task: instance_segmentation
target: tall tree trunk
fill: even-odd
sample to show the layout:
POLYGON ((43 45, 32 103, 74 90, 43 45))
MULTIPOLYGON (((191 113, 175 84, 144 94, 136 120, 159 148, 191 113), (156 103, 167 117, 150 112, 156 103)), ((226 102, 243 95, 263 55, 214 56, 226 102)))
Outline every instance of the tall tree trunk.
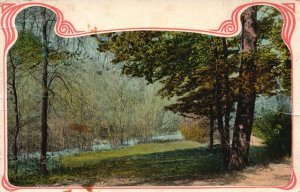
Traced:
POLYGON ((214 113, 213 104, 211 104, 210 107, 210 130, 209 149, 213 149, 214 141, 214 113))
POLYGON ((18 140, 20 129, 20 120, 18 100, 18 96, 16 82, 16 66, 13 60, 12 54, 12 50, 10 50, 9 53, 10 61, 12 68, 12 82, 11 82, 13 94, 14 102, 15 123, 15 130, 13 144, 13 154, 14 170, 14 174, 17 174, 18 170, 18 162, 17 164, 18 158, 18 140))
POLYGON ((254 7, 249 7, 242 15, 242 48, 243 54, 242 56, 239 74, 240 81, 239 82, 239 90, 238 103, 235 122, 234 129, 232 145, 232 149, 230 162, 228 168, 244 168, 248 163, 249 156, 250 140, 254 115, 255 102, 256 96, 255 85, 256 81, 255 70, 255 64, 252 55, 256 48, 256 11, 254 7))
POLYGON ((42 175, 45 176, 47 173, 47 161, 46 157, 47 149, 48 127, 48 122, 47 124, 48 116, 48 65, 48 57, 49 51, 47 37, 47 27, 46 12, 46 8, 41 8, 42 33, 43 53, 43 64, 42 85, 42 92, 41 113, 41 141, 40 162, 40 170, 42 175))
POLYGON ((219 61, 218 51, 216 43, 214 39, 212 37, 212 42, 214 51, 214 55, 215 75, 216 80, 215 83, 216 102, 217 120, 218 125, 218 129, 220 136, 221 144, 223 155, 223 166, 226 167, 227 167, 229 159, 230 151, 230 145, 227 141, 227 140, 224 128, 223 119, 223 109, 222 96, 222 92, 221 77, 220 70, 218 65, 219 61))
POLYGON ((224 76, 225 84, 225 88, 224 86, 225 92, 225 136, 228 143, 229 145, 230 141, 230 123, 229 125, 230 119, 230 115, 231 107, 230 96, 229 73, 229 65, 227 61, 228 53, 227 47, 226 38, 222 38, 223 52, 223 59, 225 70, 224 76))
MULTIPOLYGON (((19 108, 18 97, 16 81, 16 71, 17 65, 14 63, 12 54, 12 50, 10 50, 9 53, 10 60, 12 67, 12 82, 11 82, 14 100, 14 104, 15 122, 15 130, 13 144, 13 150, 14 174, 17 174, 18 170, 18 139, 20 131, 20 113, 19 108)), ((23 10, 23 16, 22 31, 25 31, 26 23, 26 10, 23 10)))

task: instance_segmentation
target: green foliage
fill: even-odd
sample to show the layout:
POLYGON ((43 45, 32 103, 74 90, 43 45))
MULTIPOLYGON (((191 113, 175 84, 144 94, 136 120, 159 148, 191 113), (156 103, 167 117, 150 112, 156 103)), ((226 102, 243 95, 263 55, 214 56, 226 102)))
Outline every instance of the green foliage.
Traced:
POLYGON ((122 64, 123 72, 124 74, 135 77, 144 77, 149 83, 153 83, 154 81, 161 80, 167 76, 173 76, 173 86, 169 84, 170 88, 181 84, 188 72, 200 63, 206 62, 206 63, 210 61, 208 55, 211 55, 211 50, 205 47, 210 45, 208 37, 200 34, 175 32, 136 31, 138 32, 131 32, 115 33, 107 35, 101 35, 97 38, 99 42, 99 46, 98 50, 101 52, 110 52, 114 54, 114 57, 112 61, 115 64, 122 64), (178 79, 180 81, 174 81, 174 78, 178 79))
POLYGON ((287 113, 289 106, 279 106, 276 111, 264 111, 261 117, 255 119, 253 127, 253 134, 258 137, 264 140, 267 145, 274 156, 291 155, 291 129, 292 131, 291 124, 291 115, 287 113))
MULTIPOLYGON (((271 90, 271 88, 276 89, 282 93, 289 95, 291 94, 291 57, 290 52, 281 37, 283 21, 283 17, 279 11, 269 6, 261 6, 259 10, 261 15, 258 19, 257 31, 258 37, 258 50, 256 54, 256 62, 262 70, 262 72, 268 73, 270 75, 264 75, 263 79, 259 79, 258 84, 266 83, 263 89, 268 94, 275 94, 271 90), (270 68, 268 69, 264 69, 263 65, 270 68), (276 84, 273 82, 276 81, 276 84)), ((263 77, 261 75, 257 77, 263 77)))
MULTIPOLYGON (((207 116, 208 106, 213 102, 215 90, 215 81, 217 77, 220 78, 220 83, 224 85, 227 75, 229 75, 229 92, 230 102, 235 102, 237 95, 237 86, 240 80, 237 76, 241 57, 245 57, 245 53, 240 53, 240 36, 226 39, 227 47, 227 51, 224 52, 222 38, 193 33, 171 32, 140 31, 138 32, 125 32, 96 36, 99 42, 99 46, 98 50, 101 52, 110 52, 114 54, 113 64, 122 64, 123 73, 130 76, 143 77, 149 82, 161 81, 164 85, 158 93, 164 97, 176 97, 178 102, 165 108, 183 114, 195 114, 201 116, 207 116), (216 49, 219 56, 214 55, 214 49, 216 49)), ((283 91, 287 94, 290 94, 290 68, 286 66, 290 59, 290 55, 283 42, 281 36, 282 17, 278 11, 268 6, 257 6, 260 17, 257 24, 257 33, 258 37, 257 50, 254 55, 254 60, 256 67, 256 83, 255 87, 258 94, 264 94, 269 95, 276 94, 278 90, 283 91)), ((225 90, 223 87, 220 95, 224 95, 225 90)), ((226 99, 223 96, 222 101, 226 99)))
MULTIPOLYGON (((169 32, 161 32, 141 31, 133 32, 115 33, 108 35, 104 35, 97 36, 99 43, 98 51, 103 52, 110 52, 114 54, 113 64, 121 64, 124 74, 133 77, 144 77, 150 83, 156 81, 160 81, 164 86, 157 92, 160 96, 169 98, 176 97, 178 102, 165 108, 181 114, 195 114, 199 116, 208 116, 209 106, 212 102, 213 97, 215 91, 214 85, 216 77, 221 76, 223 83, 227 74, 236 73, 239 60, 238 52, 239 46, 237 38, 231 38, 227 39, 227 43, 231 46, 226 53, 230 57, 226 63, 221 55, 217 62, 218 67, 214 67, 214 57, 211 42, 214 38, 215 45, 221 53, 224 39, 195 33, 169 32)), ((233 97, 235 84, 234 82, 236 78, 231 77, 229 81, 231 100, 233 103, 235 96, 233 97)))
MULTIPOLYGON (((219 84, 223 84, 219 89, 219 94, 220 98, 223 103, 223 115, 225 112, 225 100, 228 99, 229 105, 236 101, 237 77, 232 75, 238 72, 238 65, 240 58, 237 50, 238 46, 235 44, 236 38, 228 38, 228 39, 213 37, 209 37, 209 41, 201 45, 206 47, 206 49, 210 49, 205 56, 206 58, 202 60, 197 64, 192 71, 187 74, 183 83, 178 85, 177 89, 170 90, 168 80, 173 83, 174 79, 166 77, 165 87, 159 92, 163 95, 167 95, 172 96, 176 95, 177 99, 177 103, 167 106, 166 109, 179 113, 184 116, 188 116, 189 114, 196 115, 200 117, 210 117, 210 106, 216 106, 216 79, 218 79, 219 84), (225 41, 227 45, 231 45, 230 50, 225 51, 223 42, 225 41), (212 50, 215 50, 216 55, 211 54, 212 50), (210 41, 214 42, 212 46, 210 41), (225 88, 227 84, 228 88, 225 88)), ((204 58, 203 53, 199 52, 198 54, 204 58)))
MULTIPOLYGON (((27 177, 30 176, 35 176, 40 174, 39 167, 39 158, 35 157, 25 157, 23 158, 18 160, 18 174, 16 175, 13 173, 12 172, 14 164, 10 161, 8 162, 8 166, 9 170, 8 175, 12 180, 16 180, 25 176, 27 177)), ((50 174, 55 171, 59 170, 63 167, 61 167, 62 164, 59 158, 55 157, 48 156, 47 161, 47 165, 49 169, 49 174, 50 174)))
POLYGON ((16 65, 25 65, 28 67, 32 67, 40 62, 41 62, 43 56, 42 53, 42 45, 39 39, 30 32, 29 31, 19 32, 18 38, 16 42, 13 46, 10 51, 12 51, 15 61, 16 65))

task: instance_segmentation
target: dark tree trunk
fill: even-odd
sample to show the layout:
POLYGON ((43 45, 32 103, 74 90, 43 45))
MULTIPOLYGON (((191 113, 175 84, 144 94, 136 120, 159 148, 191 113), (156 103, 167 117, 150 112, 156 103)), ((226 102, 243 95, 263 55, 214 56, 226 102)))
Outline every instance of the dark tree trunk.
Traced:
POLYGON ((228 168, 243 168, 247 165, 249 160, 249 156, 250 140, 254 115, 255 102, 256 96, 255 85, 256 81, 255 70, 255 64, 252 55, 256 48, 256 34, 255 30, 256 24, 256 11, 254 7, 249 7, 251 8, 246 9, 242 16, 242 52, 243 50, 239 75, 240 80, 239 83, 239 90, 238 103, 235 122, 234 129, 232 145, 232 150, 230 162, 228 168))
MULTIPOLYGON (((18 172, 18 140, 20 129, 20 115, 18 101, 18 96, 16 82, 16 66, 13 60, 12 54, 12 50, 10 50, 9 53, 10 61, 12 65, 12 86, 14 101, 15 122, 15 131, 13 143, 13 157, 14 167, 13 167, 15 176, 18 172)), ((23 16, 22 31, 25 31, 26 23, 26 10, 23 10, 23 16)))
POLYGON ((213 105, 210 105, 210 130, 209 149, 213 149, 214 141, 214 112, 213 105))
POLYGON ((226 134, 224 129, 223 118, 223 109, 222 96, 222 92, 221 77, 220 70, 218 65, 219 61, 219 58, 217 46, 215 41, 213 40, 212 40, 214 52, 214 56, 215 74, 216 79, 215 84, 216 104, 217 117, 218 129, 220 136, 221 145, 223 154, 223 166, 226 167, 227 167, 229 159, 230 151, 230 146, 228 142, 227 141, 226 134))
POLYGON ((14 170, 14 174, 17 174, 18 170, 18 162, 17 164, 18 158, 18 140, 20 129, 20 119, 18 101, 18 95, 16 85, 16 66, 13 60, 12 54, 10 49, 9 53, 10 61, 12 67, 12 71, 11 76, 12 74, 12 80, 11 84, 13 93, 14 103, 15 122, 15 129, 13 141, 13 154, 14 170))
POLYGON ((46 14, 46 10, 45 8, 41 8, 42 33, 43 53, 43 61, 42 88, 42 92, 41 113, 41 143, 40 164, 40 170, 42 175, 45 176, 47 173, 47 160, 46 156, 47 150, 48 127, 48 122, 47 124, 48 116, 48 65, 48 57, 49 51, 47 37, 47 25, 46 14))
MULTIPOLYGON (((14 167, 13 167, 15 176, 18 172, 18 140, 20 129, 20 115, 18 102, 18 98, 16 82, 16 67, 18 67, 14 64, 12 54, 12 50, 9 51, 10 61, 12 65, 12 86, 14 101, 15 122, 15 131, 13 145, 13 157, 14 167)), ((22 31, 25 31, 26 23, 26 10, 23 10, 23 16, 22 31)))
POLYGON ((228 143, 229 145, 230 141, 230 123, 229 125, 230 119, 231 103, 230 99, 230 95, 229 74, 229 66, 227 62, 228 53, 227 48, 226 38, 222 38, 223 50, 223 58, 225 70, 224 76, 225 84, 224 91, 225 89, 225 136, 228 143))

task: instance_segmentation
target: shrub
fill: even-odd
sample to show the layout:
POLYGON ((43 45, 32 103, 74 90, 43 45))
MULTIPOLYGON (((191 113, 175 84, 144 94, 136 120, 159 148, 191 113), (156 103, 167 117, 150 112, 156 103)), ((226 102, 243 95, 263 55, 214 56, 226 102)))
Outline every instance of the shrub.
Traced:
POLYGON ((180 129, 181 133, 184 137, 186 140, 195 141, 200 143, 204 143, 208 141, 209 135, 209 129, 207 128, 206 127, 203 121, 199 120, 184 119, 186 120, 182 123, 181 122, 180 129))
POLYGON ((291 155, 291 115, 285 112, 288 107, 289 106, 281 106, 281 108, 277 108, 280 110, 275 111, 271 111, 263 112, 261 117, 255 119, 253 127, 253 134, 258 137, 259 137, 265 141, 265 143, 268 147, 274 156, 291 155))

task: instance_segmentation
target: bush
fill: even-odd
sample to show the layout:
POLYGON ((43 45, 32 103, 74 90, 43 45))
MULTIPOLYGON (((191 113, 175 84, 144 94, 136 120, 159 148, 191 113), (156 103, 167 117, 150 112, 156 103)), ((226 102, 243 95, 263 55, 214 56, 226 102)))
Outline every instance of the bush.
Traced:
POLYGON ((265 143, 268 147, 274 156, 291 155, 291 115, 285 112, 288 106, 281 106, 281 108, 277 111, 273 111, 263 112, 261 117, 255 119, 253 127, 253 134, 258 137, 259 137, 265 141, 265 143))
POLYGON ((202 121, 198 120, 185 120, 180 126, 180 130, 182 135, 183 135, 186 140, 195 141, 200 143, 204 143, 208 141, 209 135, 209 129, 205 127, 204 123, 202 121))

